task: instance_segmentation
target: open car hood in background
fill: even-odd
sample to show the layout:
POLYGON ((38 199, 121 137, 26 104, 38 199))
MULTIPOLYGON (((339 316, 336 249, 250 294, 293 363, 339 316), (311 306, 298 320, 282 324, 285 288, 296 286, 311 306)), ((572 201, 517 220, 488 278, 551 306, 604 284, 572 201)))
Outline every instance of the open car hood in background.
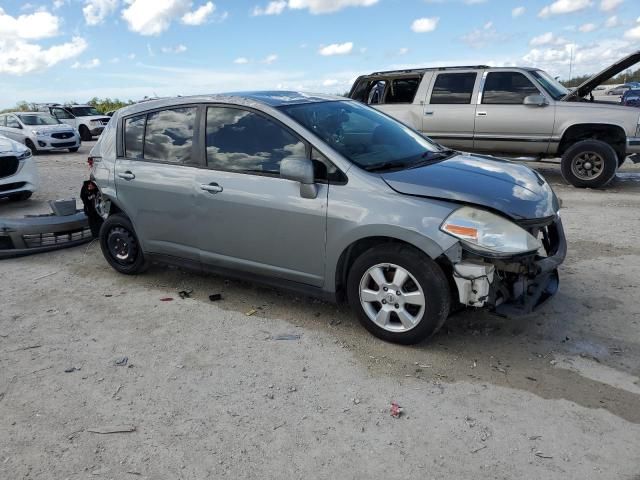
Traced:
POLYGON ((601 71, 584 82, 573 91, 566 95, 562 100, 566 101, 575 98, 580 98, 590 93, 596 87, 633 65, 640 61, 640 50, 638 50, 625 57, 601 71))

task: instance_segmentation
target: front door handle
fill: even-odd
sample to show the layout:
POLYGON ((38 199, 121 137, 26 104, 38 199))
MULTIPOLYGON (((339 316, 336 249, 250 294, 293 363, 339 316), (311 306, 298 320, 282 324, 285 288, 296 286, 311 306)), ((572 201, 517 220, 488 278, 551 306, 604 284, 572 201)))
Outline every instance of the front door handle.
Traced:
POLYGON ((199 187, 203 190, 213 194, 219 193, 223 191, 223 187, 218 184, 214 182, 213 182, 209 184, 203 184, 199 187))
POLYGON ((125 171, 127 172, 119 173, 118 176, 119 177, 126 180, 131 180, 135 179, 135 175, 130 171, 125 171))
POLYGON ((487 112, 481 111, 479 112, 477 112, 476 115, 479 116, 487 116, 487 112))
POLYGON ((432 111, 425 111, 425 115, 427 116, 431 116, 435 113, 432 111))

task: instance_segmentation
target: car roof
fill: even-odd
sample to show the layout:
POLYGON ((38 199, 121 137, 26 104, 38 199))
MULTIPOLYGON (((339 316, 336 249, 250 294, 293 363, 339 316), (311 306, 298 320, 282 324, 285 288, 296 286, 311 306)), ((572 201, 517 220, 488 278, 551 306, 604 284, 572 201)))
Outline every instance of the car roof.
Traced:
POLYGON ((253 107, 259 106, 278 107, 288 105, 307 104, 331 101, 348 101, 348 98, 332 95, 308 93, 296 91, 274 91, 260 91, 238 92, 204 95, 175 97, 146 100, 118 110, 119 116, 165 107, 196 103, 225 103, 253 107))
POLYGON ((469 66, 449 66, 429 67, 409 69, 381 71, 375 72, 364 76, 390 75, 417 74, 425 73, 431 71, 462 70, 505 70, 515 70, 513 69, 531 71, 539 70, 538 68, 530 67, 521 67, 517 66, 509 67, 495 67, 484 65, 471 65, 469 66))

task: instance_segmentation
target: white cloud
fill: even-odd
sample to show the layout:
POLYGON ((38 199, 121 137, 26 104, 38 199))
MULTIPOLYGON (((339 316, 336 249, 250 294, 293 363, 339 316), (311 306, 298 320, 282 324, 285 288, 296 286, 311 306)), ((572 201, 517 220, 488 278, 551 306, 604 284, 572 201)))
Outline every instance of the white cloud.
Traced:
POLYGON ((262 60, 262 63, 269 65, 270 65, 277 61, 278 59, 278 55, 274 54, 271 54, 262 60))
POLYGON ((406 47, 402 47, 397 51, 397 55, 401 56, 406 55, 409 51, 410 50, 406 47))
POLYGON ((615 9, 621 4, 622 4, 624 0, 601 0, 600 4, 600 8, 601 10, 606 12, 611 11, 615 9))
POLYGON ((185 24, 194 26, 201 25, 206 22, 211 15, 212 15, 216 8, 215 4, 210 1, 205 4, 197 8, 196 10, 185 13, 182 17, 181 21, 185 24))
POLYGON ((180 44, 175 46, 169 47, 163 47, 162 46, 161 51, 166 54, 178 54, 183 53, 187 51, 187 47, 182 44, 180 44))
POLYGON ((560 37, 556 37, 552 32, 547 32, 532 38, 529 43, 532 46, 555 45, 563 45, 568 42, 564 38, 560 37))
POLYGON ((346 42, 341 44, 334 43, 320 48, 318 53, 323 56, 345 55, 351 53, 353 49, 353 42, 346 42))
POLYGON ((582 25, 577 29, 581 32, 584 33, 588 33, 594 31, 597 27, 595 24, 591 23, 587 23, 582 25))
POLYGON ((108 16, 115 11, 119 4, 119 0, 85 0, 85 4, 82 10, 87 25, 94 26, 102 23, 106 18, 108 16))
POLYGON ((493 26, 493 22, 489 21, 482 26, 484 27, 475 29, 461 37, 461 40, 471 47, 474 48, 481 48, 500 40, 505 39, 504 35, 499 34, 493 26))
POLYGON ((515 8, 512 10, 512 17, 515 18, 522 16, 525 12, 526 10, 524 6, 520 6, 515 8))
POLYGON ((288 7, 291 9, 308 9, 313 14, 320 14, 336 12, 347 7, 368 7, 378 3, 378 0, 288 0, 288 7))
MULTIPOLYGON (((193 4, 192 0, 124 0, 128 7, 122 10, 122 17, 126 22, 130 30, 145 36, 158 35, 168 29, 172 21, 178 17, 185 25, 200 25, 208 20, 217 7, 210 1, 192 11, 193 4)), ((226 12, 219 16, 219 20, 226 19, 226 12)))
POLYGON ((54 36, 58 34, 61 21, 60 18, 46 11, 38 11, 30 14, 20 15, 17 17, 13 17, 5 13, 0 6, 0 38, 19 39, 27 39, 31 40, 47 38, 54 36))
POLYGON ((573 13, 590 7, 593 5, 591 0, 558 0, 546 6, 539 12, 538 16, 543 18, 555 15, 573 13))
POLYGON ((52 6, 53 9, 56 10, 60 8, 65 5, 67 0, 54 0, 52 6))
POLYGON ((284 11, 287 6, 287 0, 277 0, 269 2, 267 6, 263 8, 264 7, 255 6, 252 12, 252 16, 271 15, 280 15, 284 11))
POLYGON ((134 60, 136 58, 136 54, 135 53, 131 53, 127 55, 127 58, 130 60, 134 60))
POLYGON ((322 82, 322 86, 326 87, 330 87, 335 86, 339 84, 339 81, 335 79, 327 79, 322 82))
POLYGON ((614 28, 620 25, 619 19, 615 14, 607 19, 605 23, 605 27, 610 28, 614 28))
POLYGON ((20 39, 6 39, 0 37, 0 73, 5 73, 19 75, 44 70, 53 66, 65 60, 71 59, 76 57, 86 50, 87 44, 83 38, 79 37, 75 37, 69 42, 44 48, 39 45, 26 42, 20 39))
MULTIPOLYGON (((640 40, 640 25, 626 31, 624 35, 625 38, 632 40, 640 40)), ((638 20, 640 21, 640 17, 638 20)))
POLYGON ((245 57, 237 57, 233 62, 233 63, 238 64, 248 64, 249 62, 249 60, 245 57))
POLYGON ((73 69, 91 69, 99 67, 101 64, 100 60, 97 58, 93 58, 87 62, 83 63, 77 61, 70 67, 73 69))
POLYGON ((439 21, 439 17, 425 17, 414 20, 411 26, 412 30, 417 33, 424 33, 434 31, 437 27, 439 21))

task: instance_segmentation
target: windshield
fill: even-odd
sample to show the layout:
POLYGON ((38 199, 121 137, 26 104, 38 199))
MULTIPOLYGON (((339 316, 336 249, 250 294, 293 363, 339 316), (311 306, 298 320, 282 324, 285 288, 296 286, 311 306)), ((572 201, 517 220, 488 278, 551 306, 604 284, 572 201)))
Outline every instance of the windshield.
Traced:
POLYGON ((44 125, 56 125, 61 123, 57 119, 50 115, 44 114, 20 114, 17 115, 23 124, 31 126, 44 125))
POLYGON ((554 100, 559 100, 565 97, 570 91, 565 87, 558 81, 552 77, 547 73, 541 70, 536 70, 531 72, 532 74, 549 94, 551 95, 554 100))
POLYGON ((71 107, 70 109, 75 116, 83 117, 84 116, 98 116, 103 115, 94 107, 71 107))
POLYGON ((417 165, 427 159, 441 156, 446 150, 400 123, 374 109, 353 101, 331 101, 285 106, 281 106, 280 110, 317 135, 330 146, 356 165, 367 170, 379 170, 385 168, 409 168, 417 165))

